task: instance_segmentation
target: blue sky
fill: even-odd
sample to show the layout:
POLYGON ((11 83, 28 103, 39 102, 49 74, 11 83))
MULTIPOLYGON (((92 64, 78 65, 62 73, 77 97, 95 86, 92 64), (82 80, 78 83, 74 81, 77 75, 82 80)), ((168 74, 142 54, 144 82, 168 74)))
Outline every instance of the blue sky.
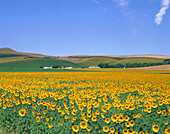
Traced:
POLYGON ((170 0, 0 0, 0 47, 9 47, 17 51, 24 52, 31 52, 57 56, 78 55, 124 55, 147 54, 153 54, 170 55, 170 11, 169 6, 170 0))

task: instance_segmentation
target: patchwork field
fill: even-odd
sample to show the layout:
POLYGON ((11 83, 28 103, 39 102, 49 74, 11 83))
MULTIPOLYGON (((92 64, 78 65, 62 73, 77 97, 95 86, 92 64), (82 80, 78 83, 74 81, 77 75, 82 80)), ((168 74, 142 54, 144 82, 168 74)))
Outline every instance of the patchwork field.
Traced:
MULTIPOLYGON (((22 69, 27 68, 39 68, 45 66, 49 67, 52 66, 58 65, 59 66, 64 66, 71 67, 69 66, 76 68, 81 67, 83 66, 67 61, 54 60, 46 59, 36 59, 27 61, 17 62, 18 61, 23 59, 17 59, 16 62, 1 63, 2 62, 6 62, 4 61, 0 61, 0 67, 2 70, 2 68, 6 69, 13 68, 13 69, 20 68, 22 69)), ((15 61, 14 59, 13 61, 15 61)))
POLYGON ((103 134, 107 133, 111 134, 115 133, 116 134, 154 134, 156 133, 161 134, 163 133, 170 134, 170 80, 170 71, 131 70, 121 69, 98 69, 104 72, 60 72, 22 73, 1 72, 0 75, 0 127, 2 132, 7 133, 27 133, 38 134, 42 133, 68 134, 72 133, 87 134, 87 133, 94 134, 100 133, 103 134))
POLYGON ((80 62, 80 64, 88 66, 96 66, 101 63, 107 63, 111 65, 121 64, 126 65, 126 63, 159 63, 164 62, 164 59, 158 58, 147 58, 143 57, 135 58, 118 58, 114 57, 116 58, 102 57, 97 57, 90 59, 83 62, 80 62))
POLYGON ((83 62, 80 62, 80 64, 88 66, 99 66, 97 65, 101 63, 105 63, 116 62, 117 60, 117 59, 102 57, 95 57, 97 58, 90 59, 83 62))
POLYGON ((164 61, 164 59, 156 58, 130 58, 130 59, 116 60, 118 61, 111 63, 114 64, 121 64, 125 65, 127 63, 159 63, 164 61))

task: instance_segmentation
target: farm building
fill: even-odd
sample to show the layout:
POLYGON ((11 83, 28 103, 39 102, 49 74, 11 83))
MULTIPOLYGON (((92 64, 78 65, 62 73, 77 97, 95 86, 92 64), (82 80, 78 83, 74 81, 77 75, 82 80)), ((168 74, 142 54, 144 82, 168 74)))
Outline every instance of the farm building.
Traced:
POLYGON ((90 68, 99 68, 101 67, 92 66, 87 67, 90 68))
POLYGON ((52 65, 51 67, 43 67, 43 69, 52 69, 52 65))

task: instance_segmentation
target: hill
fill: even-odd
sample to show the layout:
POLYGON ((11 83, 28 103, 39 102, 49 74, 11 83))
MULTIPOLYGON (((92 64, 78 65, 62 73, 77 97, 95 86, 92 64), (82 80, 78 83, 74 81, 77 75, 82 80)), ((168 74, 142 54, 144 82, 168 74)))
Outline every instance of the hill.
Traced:
POLYGON ((160 58, 150 58, 143 57, 139 58, 129 58, 118 60, 112 63, 109 64, 115 64, 113 65, 117 64, 121 64, 126 65, 126 63, 159 63, 164 61, 164 59, 160 58))
POLYGON ((48 56, 40 54, 32 53, 28 53, 18 52, 10 48, 1 48, 0 51, 0 68, 13 68, 18 67, 16 68, 25 67, 23 68, 27 67, 29 68, 32 66, 32 68, 36 68, 40 66, 49 66, 58 64, 62 66, 67 66, 78 67, 87 66, 85 67, 92 66, 98 66, 98 64, 103 63, 107 63, 110 65, 115 65, 120 64, 125 65, 128 63, 132 64, 135 63, 143 64, 144 63, 160 63, 164 62, 165 59, 170 59, 170 56, 162 55, 121 55, 117 56, 109 55, 80 55, 64 56, 58 57, 60 56, 48 56), (31 64, 33 65, 29 65, 30 64, 31 64))
POLYGON ((79 63, 86 66, 99 66, 97 65, 101 63, 105 63, 116 62, 117 60, 117 59, 104 57, 97 57, 90 59, 79 63))
POLYGON ((57 65, 62 67, 66 66, 76 68, 82 67, 83 66, 67 61, 54 60, 48 59, 35 59, 33 60, 22 61, 18 62, 19 61, 15 62, 1 63, 0 62, 0 66, 1 70, 3 67, 3 69, 8 68, 14 68, 12 69, 20 68, 24 69, 25 68, 38 68, 46 66, 48 67, 51 66, 55 66, 57 65))
POLYGON ((0 48, 0 58, 2 58, 9 57, 7 58, 12 57, 42 57, 40 58, 45 57, 45 55, 33 53, 28 53, 18 52, 10 48, 4 47, 6 48, 0 48))

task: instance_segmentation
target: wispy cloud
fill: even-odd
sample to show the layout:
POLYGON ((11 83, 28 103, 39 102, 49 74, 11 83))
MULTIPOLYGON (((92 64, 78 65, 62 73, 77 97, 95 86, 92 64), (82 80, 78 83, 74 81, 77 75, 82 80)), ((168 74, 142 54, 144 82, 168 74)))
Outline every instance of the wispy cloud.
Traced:
POLYGON ((91 0, 96 4, 97 4, 99 8, 103 9, 104 12, 107 12, 107 8, 104 7, 102 3, 101 3, 97 0, 91 0))
POLYGON ((100 2, 96 0, 91 0, 98 5, 100 5, 100 2))
POLYGON ((116 0, 114 1, 118 2, 119 6, 126 6, 128 4, 128 0, 116 0))
POLYGON ((170 0, 162 0, 162 7, 159 12, 159 13, 156 14, 155 23, 158 25, 160 25, 162 21, 163 17, 163 14, 164 16, 166 14, 166 10, 169 8, 170 0))

